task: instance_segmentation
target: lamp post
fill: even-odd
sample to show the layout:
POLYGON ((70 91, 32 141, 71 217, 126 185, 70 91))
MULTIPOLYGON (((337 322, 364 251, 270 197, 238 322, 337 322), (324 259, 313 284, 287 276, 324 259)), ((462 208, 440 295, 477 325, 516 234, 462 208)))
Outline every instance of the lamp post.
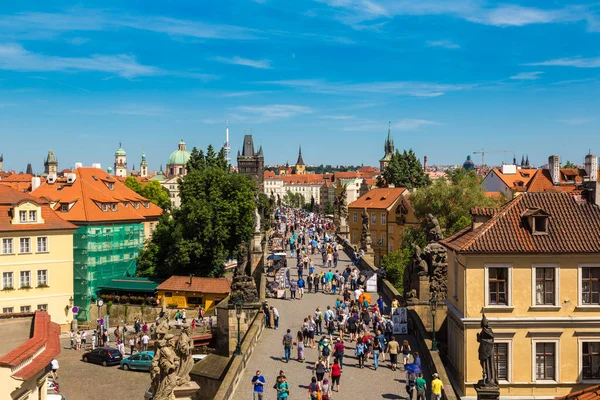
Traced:
POLYGON ((433 328, 432 343, 431 350, 433 351, 437 351, 438 347, 435 335, 436 331, 435 324, 435 320, 437 307, 437 303, 438 301, 436 295, 433 295, 430 299, 429 304, 430 302, 430 308, 432 316, 433 324, 433 328))
POLYGON ((235 304, 235 308, 237 320, 237 343, 235 351, 235 355, 241 355, 241 342, 240 321, 243 309, 243 299, 239 296, 235 301, 234 306, 235 304))

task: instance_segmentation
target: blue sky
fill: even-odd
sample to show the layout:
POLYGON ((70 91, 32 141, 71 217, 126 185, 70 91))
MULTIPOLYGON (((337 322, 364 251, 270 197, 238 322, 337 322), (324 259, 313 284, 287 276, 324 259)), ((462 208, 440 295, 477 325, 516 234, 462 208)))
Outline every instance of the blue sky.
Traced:
POLYGON ((543 165, 551 153, 581 163, 588 149, 600 154, 600 3, 589 1, 545 1, 498 2, 478 0, 332 0, 303 1, 265 0, 175 1, 88 1, 84 3, 45 1, 4 2, 0 7, 0 149, 6 169, 24 170, 28 161, 39 172, 48 149, 52 148, 65 169, 77 162, 111 164, 119 142, 123 142, 130 165, 139 166, 140 154, 145 150, 151 169, 159 169, 182 137, 189 146, 222 145, 226 122, 229 118, 232 154, 240 148, 244 131, 252 129, 256 145, 263 144, 266 163, 295 162, 300 143, 306 163, 378 165, 389 120, 397 149, 413 147, 419 156, 427 155, 432 164, 459 164, 476 149, 511 150, 486 155, 487 163, 497 163, 528 152, 531 162, 543 165))

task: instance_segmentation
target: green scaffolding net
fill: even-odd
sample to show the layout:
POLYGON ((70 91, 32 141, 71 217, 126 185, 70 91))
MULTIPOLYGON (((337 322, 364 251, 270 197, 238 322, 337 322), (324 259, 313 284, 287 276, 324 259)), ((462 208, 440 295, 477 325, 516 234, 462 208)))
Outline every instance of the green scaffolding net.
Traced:
POLYGON ((99 286, 114 278, 134 276, 136 272, 136 259, 144 241, 144 228, 142 223, 129 224, 94 226, 87 226, 81 227, 74 233, 74 303, 79 309, 76 319, 80 321, 88 321, 91 302, 95 302, 99 286))

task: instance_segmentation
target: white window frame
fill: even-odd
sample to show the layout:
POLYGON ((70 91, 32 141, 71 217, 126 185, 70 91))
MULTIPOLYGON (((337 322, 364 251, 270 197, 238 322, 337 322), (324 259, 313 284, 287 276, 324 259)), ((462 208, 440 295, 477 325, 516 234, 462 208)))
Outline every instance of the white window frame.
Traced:
POLYGON ((14 312, 14 307, 3 307, 2 309, 2 313, 5 314, 15 313, 14 312))
POLYGON ((579 383, 594 384, 600 384, 600 379, 584 379, 582 374, 583 366, 583 343, 588 342, 596 343, 600 342, 600 336, 591 336, 594 334, 590 332, 590 336, 588 337, 580 337, 578 340, 578 359, 579 371, 581 371, 581 377, 578 381, 579 383))
POLYGON ((600 309, 600 304, 582 304, 582 268, 600 268, 600 263, 584 263, 582 264, 578 264, 578 285, 577 289, 578 295, 578 307, 587 308, 596 308, 600 309))
POLYGON ((40 311, 47 312, 48 308, 48 304, 38 304, 37 306, 37 310, 40 311))
POLYGON ((11 271, 3 271, 2 274, 2 289, 6 288, 7 287, 12 287, 13 289, 15 288, 14 281, 14 273, 11 271), (10 274, 11 285, 6 285, 5 283, 4 274, 10 274))
POLYGON ((502 264, 484 264, 484 296, 485 294, 484 303, 484 308, 497 308, 501 309, 514 308, 512 301, 513 268, 513 264, 506 263, 502 264), (508 268, 507 300, 507 305, 502 305, 490 304, 489 301, 490 294, 489 291, 489 268, 508 268))
POLYGON ((21 237, 23 238, 19 238, 19 254, 30 254, 32 253, 31 242, 31 238, 29 237, 21 237), (22 251, 23 247, 21 241, 23 240, 27 240, 28 242, 28 247, 29 247, 28 251, 22 251))
POLYGON ((532 344, 531 348, 532 352, 532 382, 544 384, 545 383, 555 384, 560 382, 560 339, 554 338, 546 338, 540 337, 538 338, 532 339, 532 344), (555 373, 555 380, 538 380, 536 370, 537 365, 536 362, 536 347, 537 343, 555 343, 555 363, 554 367, 555 373))
POLYGON ((25 286, 34 287, 32 286, 31 275, 31 271, 29 270, 25 270, 27 271, 19 271, 19 288, 21 288, 25 286), (23 282, 21 274, 23 273, 28 273, 29 275, 29 279, 28 285, 23 285, 23 282))
POLYGON ((500 343, 506 343, 508 352, 507 360, 508 376, 508 380, 499 380, 500 385, 501 384, 507 384, 513 382, 513 361, 512 363, 513 357, 513 340, 509 339, 495 339, 493 344, 500 343))
POLYGON ((26 305, 24 306, 20 306, 20 312, 23 313, 27 312, 31 312, 31 307, 30 305, 26 305))
POLYGON ((37 222, 37 210, 29 210, 28 215, 28 221, 31 222, 37 222), (33 219, 32 217, 33 215, 33 219))
POLYGON ((387 216, 386 212, 382 212, 381 217, 381 225, 386 225, 387 221, 387 216))
POLYGON ((377 213, 373 212, 371 214, 371 225, 376 225, 377 223, 377 213))
POLYGON ((46 285, 47 286, 49 286, 49 270, 47 269, 36 270, 36 285, 38 286, 42 283, 46 285), (45 272, 45 282, 40 282, 40 272, 45 272))
POLYGON ((49 252, 49 248, 48 244, 49 242, 49 238, 46 236, 36 237, 36 252, 39 253, 47 253, 49 252), (40 249, 40 239, 45 239, 45 249, 41 250, 40 249))
POLYGON ((532 299, 531 306, 532 308, 549 309, 560 309, 560 264, 552 263, 537 263, 532 265, 532 281, 531 285, 532 289, 532 299), (536 299, 537 292, 536 291, 536 268, 554 268, 554 281, 555 285, 554 290, 554 305, 537 304, 536 299))
POLYGON ((26 223, 27 221, 27 211, 21 210, 19 212, 19 222, 22 223, 26 223))
POLYGON ((14 254, 14 239, 12 238, 2 238, 2 254, 11 255, 9 254, 14 254), (6 252, 5 249, 5 243, 10 243, 10 252, 6 252))

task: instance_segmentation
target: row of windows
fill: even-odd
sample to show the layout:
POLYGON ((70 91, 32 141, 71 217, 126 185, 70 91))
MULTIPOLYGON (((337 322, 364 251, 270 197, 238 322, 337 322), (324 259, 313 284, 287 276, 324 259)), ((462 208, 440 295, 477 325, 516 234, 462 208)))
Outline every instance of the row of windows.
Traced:
MULTIPOLYGON (((31 238, 27 237, 19 238, 18 245, 19 243, 19 254, 28 254, 32 253, 31 238)), ((2 254, 15 254, 14 242, 14 238, 2 238, 2 254)), ((44 253, 48 252, 48 237, 36 237, 36 253, 44 253)))
MULTIPOLYGON (((2 311, 3 314, 7 314, 14 313, 14 307, 4 307, 3 306, 2 311)), ((30 304, 25 306, 20 306, 20 312, 22 313, 27 312, 31 312, 31 308, 30 304)), ((37 310, 47 312, 48 304, 38 304, 37 306, 37 310)))
MULTIPOLYGON (((387 214, 388 213, 384 212, 380 214, 380 224, 382 225, 386 225, 387 221, 387 214)), ((373 212, 371 214, 371 225, 376 225, 377 223, 377 213, 373 212)), ((353 215, 353 221, 354 223, 358 223, 358 212, 354 212, 353 215)))
MULTIPOLYGON (((534 377, 536 381, 559 381, 558 372, 560 368, 559 360, 560 341, 533 341, 533 354, 535 366, 534 371, 534 377)), ((580 342, 581 376, 582 380, 595 380, 600 379, 600 341, 594 340, 584 341, 580 342)), ((510 353, 512 349, 511 342, 502 342, 494 343, 494 359, 499 381, 511 381, 511 370, 512 362, 510 353)))
MULTIPOLYGON (((2 272, 2 290, 10 289, 14 289, 15 287, 14 275, 13 272, 2 272)), ((19 288, 27 288, 32 287, 31 275, 31 271, 19 271, 19 288)), ((49 286, 49 277, 48 270, 37 270, 37 278, 36 285, 39 287, 49 286)))
MULTIPOLYGON (((533 265, 532 270, 533 289, 532 306, 559 306, 559 265, 546 265, 533 265)), ((512 266, 494 267, 485 266, 486 280, 486 306, 512 306, 512 266)), ((579 305, 600 305, 600 265, 579 266, 579 305)), ((458 299, 458 262, 455 258, 454 269, 454 280, 453 285, 454 297, 458 299)))
POLYGON ((37 222, 37 211, 35 210, 32 210, 28 211, 19 211, 19 222, 22 223, 33 222, 37 222))

